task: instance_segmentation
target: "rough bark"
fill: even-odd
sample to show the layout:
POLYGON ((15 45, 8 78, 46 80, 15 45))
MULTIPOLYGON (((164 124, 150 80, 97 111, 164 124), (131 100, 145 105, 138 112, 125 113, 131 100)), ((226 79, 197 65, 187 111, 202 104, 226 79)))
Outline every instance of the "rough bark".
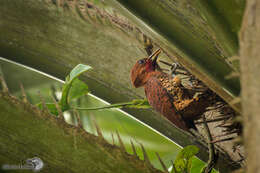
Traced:
POLYGON ((260 149, 259 145, 260 141, 260 117, 259 119, 260 111, 260 82, 259 78, 260 74, 260 18, 260 0, 248 0, 247 2, 246 9, 243 20, 242 27, 240 33, 240 51, 241 69, 241 73, 242 95, 241 93, 242 100, 244 127, 244 141, 246 149, 247 155, 247 172, 254 173, 260 172, 260 166, 259 162, 260 158, 260 149))

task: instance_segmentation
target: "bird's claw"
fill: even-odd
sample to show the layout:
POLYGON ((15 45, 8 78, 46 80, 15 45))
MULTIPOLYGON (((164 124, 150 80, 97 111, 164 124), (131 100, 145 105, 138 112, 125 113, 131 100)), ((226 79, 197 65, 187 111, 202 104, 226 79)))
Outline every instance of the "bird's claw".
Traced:
POLYGON ((178 63, 172 63, 170 69, 173 74, 180 66, 180 64, 178 63))

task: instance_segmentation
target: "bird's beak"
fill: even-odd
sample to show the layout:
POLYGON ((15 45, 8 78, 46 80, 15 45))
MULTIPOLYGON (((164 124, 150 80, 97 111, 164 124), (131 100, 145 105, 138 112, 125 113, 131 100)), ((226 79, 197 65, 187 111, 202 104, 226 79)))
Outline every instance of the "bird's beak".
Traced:
POLYGON ((148 60, 153 60, 151 61, 155 63, 157 60, 158 56, 161 52, 161 49, 160 48, 158 49, 152 54, 148 57, 148 60))

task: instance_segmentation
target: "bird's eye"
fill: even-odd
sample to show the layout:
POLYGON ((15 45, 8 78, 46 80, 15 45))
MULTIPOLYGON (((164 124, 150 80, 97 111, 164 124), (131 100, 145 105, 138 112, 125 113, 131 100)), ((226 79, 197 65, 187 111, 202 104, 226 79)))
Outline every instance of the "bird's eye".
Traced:
POLYGON ((141 60, 139 60, 138 63, 141 64, 145 63, 145 60, 143 59, 141 60))

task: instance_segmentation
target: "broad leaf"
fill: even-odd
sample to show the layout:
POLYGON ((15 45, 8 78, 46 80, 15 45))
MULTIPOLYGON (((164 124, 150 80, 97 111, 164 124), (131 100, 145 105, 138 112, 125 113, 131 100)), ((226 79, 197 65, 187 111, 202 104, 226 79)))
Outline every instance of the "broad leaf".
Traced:
POLYGON ((88 86, 82 81, 77 78, 72 82, 71 90, 70 88, 69 95, 69 99, 68 97, 69 102, 74 99, 76 99, 87 94, 89 90, 88 91, 88 86))
POLYGON ((73 82, 79 75, 88 70, 92 68, 91 67, 87 65, 79 64, 70 72, 70 75, 66 77, 66 80, 62 90, 62 97, 59 103, 61 106, 62 111, 65 111, 69 109, 69 105, 68 100, 69 95, 73 82))
POLYGON ((86 71, 91 69, 93 67, 86 65, 82 64, 78 64, 77 66, 73 68, 73 69, 70 73, 68 80, 70 80, 67 82, 70 82, 80 75, 81 74, 86 71))

